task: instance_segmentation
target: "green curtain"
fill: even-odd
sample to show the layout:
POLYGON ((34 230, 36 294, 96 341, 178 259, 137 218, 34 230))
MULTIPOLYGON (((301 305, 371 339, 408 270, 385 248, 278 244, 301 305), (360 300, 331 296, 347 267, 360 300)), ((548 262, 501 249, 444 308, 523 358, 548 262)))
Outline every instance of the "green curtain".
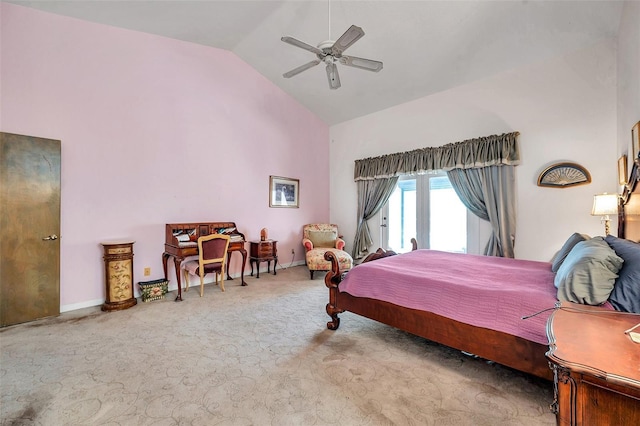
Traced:
POLYGON ((515 210, 515 176, 514 167, 520 161, 517 143, 518 132, 499 134, 453 143, 438 147, 431 147, 359 160, 355 162, 354 179, 358 185, 358 222, 353 250, 353 258, 362 258, 373 244, 367 220, 378 212, 387 201, 394 189, 398 176, 408 174, 419 174, 435 170, 447 170, 450 181, 462 201, 474 214, 491 223, 492 235, 485 249, 485 254, 506 257, 514 257, 515 228, 516 223, 515 210))
POLYGON ((433 170, 442 170, 463 169, 483 167, 494 165, 519 165, 519 152, 517 146, 517 140, 518 132, 500 134, 453 143, 438 147, 429 147, 401 153, 397 153, 355 161, 354 181, 384 178, 409 174, 418 174, 433 170))
POLYGON ((492 233, 484 251, 485 255, 515 258, 514 246, 515 242, 516 216, 515 211, 515 175, 513 166, 489 166, 480 168, 468 169, 455 169, 447 172, 450 182, 461 200, 470 211, 480 218, 490 222, 492 227, 492 233))
POLYGON ((368 225, 368 220, 378 212, 386 203, 393 192, 398 180, 398 175, 393 177, 376 179, 374 180, 362 180, 357 182, 358 202, 358 223, 354 240, 352 255, 353 259, 359 259, 365 257, 373 243, 368 225))

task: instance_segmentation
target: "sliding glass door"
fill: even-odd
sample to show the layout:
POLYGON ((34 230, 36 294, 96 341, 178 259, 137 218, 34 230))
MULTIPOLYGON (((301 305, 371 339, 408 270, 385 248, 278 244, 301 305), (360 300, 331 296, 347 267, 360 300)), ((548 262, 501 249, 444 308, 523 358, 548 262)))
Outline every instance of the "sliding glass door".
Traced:
POLYGON ((464 253, 468 251, 468 213, 466 208, 459 199, 444 172, 413 176, 404 176, 399 179, 395 190, 384 209, 382 216, 382 236, 383 246, 398 253, 411 251, 411 238, 417 238, 420 248, 428 248, 438 250, 464 253))

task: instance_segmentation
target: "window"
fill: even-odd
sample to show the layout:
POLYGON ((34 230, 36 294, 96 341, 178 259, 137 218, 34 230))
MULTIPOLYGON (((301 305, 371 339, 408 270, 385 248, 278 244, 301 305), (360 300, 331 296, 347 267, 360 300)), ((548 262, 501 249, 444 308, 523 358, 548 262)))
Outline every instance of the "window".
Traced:
POLYGON ((397 183, 396 188, 389 199, 385 207, 386 212, 384 214, 386 221, 382 226, 388 229, 385 247, 393 250, 397 252, 406 252, 411 250, 411 238, 417 238, 416 225, 416 178, 400 178, 397 183))
POLYGON ((468 211, 458 197, 445 172, 439 172, 415 176, 404 176, 399 179, 395 189, 383 211, 382 236, 383 246, 397 252, 406 252, 411 250, 411 238, 417 238, 420 248, 428 248, 445 251, 467 253, 468 217, 468 211))

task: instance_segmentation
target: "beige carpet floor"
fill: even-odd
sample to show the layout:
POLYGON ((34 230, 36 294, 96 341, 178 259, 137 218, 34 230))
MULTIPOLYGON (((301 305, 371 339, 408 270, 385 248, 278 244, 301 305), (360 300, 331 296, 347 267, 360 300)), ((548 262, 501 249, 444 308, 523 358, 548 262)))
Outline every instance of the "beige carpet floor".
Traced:
POLYGON ((249 285, 241 288, 238 280, 226 282, 224 294, 214 285, 206 285, 203 299, 193 286, 180 303, 172 302, 176 293, 169 293, 164 300, 142 303, 124 311, 104 313, 97 307, 65 313, 58 317, 0 329, 1 425, 550 425, 556 422, 548 407, 553 395, 551 383, 475 358, 350 313, 341 314, 342 324, 336 332, 326 329, 327 290, 320 273, 312 282, 304 265, 245 279, 249 285))

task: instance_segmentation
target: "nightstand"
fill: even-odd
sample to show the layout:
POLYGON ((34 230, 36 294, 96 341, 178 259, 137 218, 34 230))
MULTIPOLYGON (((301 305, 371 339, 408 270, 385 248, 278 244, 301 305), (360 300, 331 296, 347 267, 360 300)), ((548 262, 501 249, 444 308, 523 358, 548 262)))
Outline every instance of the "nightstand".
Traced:
POLYGON ((547 332, 550 343, 550 351, 546 354, 554 373, 554 402, 551 407, 556 414, 558 425, 605 425, 640 424, 640 344, 635 343, 623 332, 640 322, 640 315, 633 315, 565 302, 561 306, 570 310, 557 309, 550 317, 547 326, 547 332))
POLYGON ((250 254, 251 276, 253 276, 253 268, 255 263, 257 271, 256 278, 259 278, 259 272, 260 262, 266 261, 268 264, 267 272, 270 272, 270 267, 271 261, 274 261, 274 275, 276 275, 277 257, 277 241, 273 240, 266 240, 262 241, 250 241, 250 254))

